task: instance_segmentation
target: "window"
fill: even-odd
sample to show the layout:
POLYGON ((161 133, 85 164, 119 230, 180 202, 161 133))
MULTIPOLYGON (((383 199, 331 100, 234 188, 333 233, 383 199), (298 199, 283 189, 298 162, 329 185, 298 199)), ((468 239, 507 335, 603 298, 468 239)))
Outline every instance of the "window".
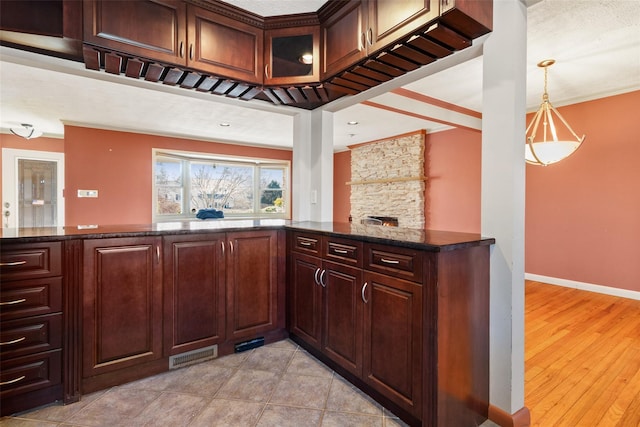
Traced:
POLYGON ((223 211, 225 217, 289 218, 289 162, 279 162, 271 160, 243 158, 227 158, 198 153, 170 152, 154 150, 154 221, 159 221, 195 218, 196 213, 201 209, 211 208, 223 211))

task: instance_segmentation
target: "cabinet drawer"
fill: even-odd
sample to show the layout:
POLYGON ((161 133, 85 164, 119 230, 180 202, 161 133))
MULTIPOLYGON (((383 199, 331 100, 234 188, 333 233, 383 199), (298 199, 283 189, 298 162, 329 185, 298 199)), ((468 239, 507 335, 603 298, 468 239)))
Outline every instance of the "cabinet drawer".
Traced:
POLYGON ((49 278, 2 282, 2 288, 0 292, 0 320, 4 321, 6 320, 46 314, 62 311, 62 278, 58 277, 56 278, 49 278))
POLYGON ((291 244, 293 249, 300 252, 318 255, 320 254, 321 246, 321 237, 320 235, 304 233, 293 232, 291 244))
POLYGON ((423 253, 419 251, 406 248, 369 244, 366 248, 366 254, 365 269, 420 283, 423 283, 423 253))
POLYGON ((363 259, 363 244, 362 242, 331 237, 327 237, 324 241, 323 257, 340 263, 352 265, 358 267, 362 267, 363 259))
POLYGON ((61 356, 61 349, 48 352, 5 360, 0 363, 0 398, 4 399, 8 397, 17 395, 49 387, 61 383, 61 373, 62 369, 61 356))
POLYGON ((37 316, 9 321, 3 321, 0 325, 0 358, 4 360, 9 358, 57 349, 62 347, 62 314, 52 314, 54 315, 37 316))
POLYGON ((44 277, 59 276, 62 274, 61 249, 61 242, 44 242, 46 243, 18 244, 3 245, 0 254, 0 279, 3 281, 8 280, 37 278, 44 277))

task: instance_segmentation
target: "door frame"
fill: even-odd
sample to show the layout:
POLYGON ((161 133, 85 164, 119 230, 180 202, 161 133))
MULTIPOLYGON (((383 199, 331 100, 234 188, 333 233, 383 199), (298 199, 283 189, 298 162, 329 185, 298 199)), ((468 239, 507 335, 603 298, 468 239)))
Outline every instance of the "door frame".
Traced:
POLYGON ((65 154, 62 152, 40 151, 9 148, 2 148, 2 228, 12 228, 17 227, 17 221, 19 210, 17 185, 18 179, 18 160, 36 160, 53 162, 57 163, 57 211, 57 222, 56 227, 60 227, 65 225, 65 216, 64 181, 65 174, 64 167, 64 162, 65 154), (4 214, 8 209, 11 214, 7 219, 4 214), (10 207, 6 209, 5 204, 10 202, 10 207))

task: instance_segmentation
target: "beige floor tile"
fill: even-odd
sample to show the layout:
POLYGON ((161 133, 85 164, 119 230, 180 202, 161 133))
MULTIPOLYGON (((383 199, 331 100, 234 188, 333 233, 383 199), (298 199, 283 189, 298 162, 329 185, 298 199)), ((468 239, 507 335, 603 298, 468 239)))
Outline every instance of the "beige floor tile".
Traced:
MULTIPOLYGON (((32 410, 25 414, 30 420, 36 420, 58 422, 65 421, 92 402, 104 394, 106 390, 85 395, 81 397, 81 400, 72 404, 65 405, 60 402, 58 402, 32 410)), ((13 426, 15 424, 5 424, 6 419, 2 419, 0 422, 0 426, 9 425, 13 426)))
POLYGON ((262 347, 252 351, 247 358, 241 365, 241 369, 263 370, 278 373, 282 373, 285 371, 295 352, 295 349, 288 349, 268 347, 262 347))
POLYGON ((68 422, 72 424, 79 424, 89 426, 131 426, 133 418, 137 417, 149 404, 159 397, 160 393, 147 390, 140 390, 121 388, 116 387, 105 393, 90 404, 83 408, 71 417, 68 422))
POLYGON ((378 416, 382 416, 382 406, 356 388, 336 374, 332 382, 327 402, 326 409, 331 411, 359 413, 378 416))
POLYGON ((202 410, 206 407, 210 400, 205 397, 179 393, 168 392, 164 392, 155 400, 149 405, 145 409, 142 413, 133 420, 132 426, 140 426, 159 427, 164 426, 171 427, 186 426, 190 424, 202 410))
POLYGON ((273 348, 278 348, 290 350, 295 350, 299 348, 299 346, 294 342, 289 339, 284 339, 286 340, 279 341, 269 344, 268 343, 268 347, 273 348))
POLYGON ((57 427, 59 423, 39 420, 26 419, 18 418, 12 418, 4 417, 0 419, 0 426, 5 427, 57 427))
POLYGON ((293 374, 285 374, 282 379, 278 384, 269 402, 273 404, 280 404, 292 406, 323 409, 326 403, 331 383, 331 379, 293 374))
POLYGON ((324 427, 383 427, 383 420, 382 416, 377 416, 349 413, 336 412, 326 411, 324 414, 321 426, 324 427))
POLYGON ((279 375, 273 372, 259 370, 239 369, 218 392, 217 397, 244 400, 258 402, 267 402, 271 396, 276 386, 280 379, 279 375))
POLYGON ((265 406, 264 403, 242 401, 221 399, 214 399, 196 418, 189 427, 227 427, 254 426, 258 420, 265 406))
POLYGON ((305 351, 299 350, 294 355, 287 369, 287 373, 321 377, 330 378, 333 376, 333 371, 325 365, 320 362, 315 358, 305 351))
POLYGON ((321 410, 308 409, 274 405, 267 405, 258 422, 256 427, 310 427, 319 426, 322 414, 321 410))
POLYGON ((217 392, 233 375, 236 371, 236 368, 231 368, 217 365, 205 362, 205 363, 196 365, 186 368, 168 384, 165 389, 167 391, 181 392, 185 393, 196 394, 213 398, 217 392))

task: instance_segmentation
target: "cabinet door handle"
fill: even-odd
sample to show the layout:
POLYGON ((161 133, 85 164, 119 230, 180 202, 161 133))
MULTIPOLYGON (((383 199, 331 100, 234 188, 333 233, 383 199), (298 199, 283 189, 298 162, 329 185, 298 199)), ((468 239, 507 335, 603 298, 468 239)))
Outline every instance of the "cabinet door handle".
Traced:
POLYGON ((0 382, 0 386, 7 385, 11 384, 16 383, 26 378, 26 376, 22 375, 24 376, 19 377, 15 379, 3 382, 0 382))
POLYGON ((222 254, 224 257, 225 253, 225 246, 224 241, 221 241, 222 254))
POLYGON ((267 63, 265 66, 265 71, 264 69, 265 76, 266 78, 270 78, 269 73, 269 66, 267 63))
POLYGON ((4 342, 0 342, 0 346, 15 344, 20 342, 26 340, 26 337, 23 336, 23 337, 13 340, 4 342))
POLYGON ((398 260, 394 260, 390 259, 380 258, 380 261, 387 264, 399 264, 399 262, 398 260))
POLYGON ((365 291, 368 285, 368 282, 365 282, 361 290, 361 295, 362 299, 365 304, 369 302, 368 301, 365 296, 365 291))
POLYGON ((326 287, 326 284, 323 279, 326 273, 326 270, 322 270, 319 280, 320 284, 322 287, 326 287))
POLYGON ((158 244, 156 247, 156 258, 158 263, 160 263, 161 259, 160 261, 160 247, 158 244))
POLYGON ((372 28, 369 28, 367 36, 368 36, 368 41, 369 45, 370 45, 374 44, 372 42, 373 35, 372 37, 372 28))
POLYGON ((10 305, 17 304, 27 301, 26 300, 25 298, 21 298, 23 299, 11 300, 13 301, 0 302, 0 306, 10 305))
POLYGON ((365 32, 362 32, 361 35, 361 48, 362 50, 366 49, 366 45, 365 32))
POLYGON ((181 41, 179 47, 179 54, 180 58, 184 58, 184 43, 185 42, 181 41))
POLYGON ((194 51, 193 44, 190 44, 189 51, 189 60, 193 60, 194 58, 194 51))
POLYGON ((230 249, 230 253, 233 254, 234 250, 234 246, 233 241, 230 241, 229 244, 230 249))
POLYGON ((27 263, 27 261, 26 260, 22 260, 20 261, 8 262, 4 262, 0 263, 0 266, 4 267, 7 266, 14 266, 23 265, 27 263))
POLYGON ((318 275, 321 269, 319 268, 317 268, 314 274, 314 280, 317 285, 321 284, 319 282, 318 275))

